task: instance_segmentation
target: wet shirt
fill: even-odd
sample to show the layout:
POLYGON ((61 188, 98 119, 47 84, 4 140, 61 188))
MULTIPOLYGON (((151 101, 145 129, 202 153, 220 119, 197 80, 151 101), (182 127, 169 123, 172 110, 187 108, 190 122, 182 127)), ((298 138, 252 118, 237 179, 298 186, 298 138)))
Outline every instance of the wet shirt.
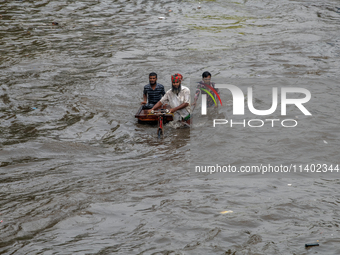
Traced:
POLYGON ((157 103, 165 94, 164 86, 161 84, 157 83, 156 86, 156 88, 154 90, 152 89, 150 84, 145 85, 144 88, 143 94, 148 96, 148 104, 153 105, 157 103))
POLYGON ((181 86, 181 90, 178 94, 173 93, 171 89, 167 91, 160 101, 163 103, 161 104, 169 104, 171 108, 175 108, 184 103, 188 103, 189 105, 186 107, 175 112, 179 113, 182 118, 183 118, 187 117, 190 113, 191 112, 190 103, 190 92, 189 88, 185 87, 186 86, 181 86))
MULTIPOLYGON (((209 88, 205 86, 203 81, 199 81, 197 87, 195 94, 195 101, 197 101, 201 92, 203 94, 207 94, 206 92, 201 90, 201 88, 208 90, 213 95, 216 102, 218 102, 218 100, 216 94, 209 89, 209 88)), ((212 98, 208 95, 207 98, 207 107, 211 107, 215 105, 215 104, 212 98)), ((215 83, 210 83, 210 86, 214 88, 219 95, 220 93, 218 88, 215 88, 215 83)))

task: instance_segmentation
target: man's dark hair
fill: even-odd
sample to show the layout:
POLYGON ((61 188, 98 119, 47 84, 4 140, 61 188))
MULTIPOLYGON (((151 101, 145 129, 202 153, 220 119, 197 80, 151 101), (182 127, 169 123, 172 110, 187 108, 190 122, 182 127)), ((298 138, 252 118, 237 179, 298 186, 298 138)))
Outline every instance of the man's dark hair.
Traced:
POLYGON ((155 72, 151 72, 149 75, 149 77, 154 76, 156 76, 157 79, 157 74, 155 72))
POLYGON ((209 76, 211 77, 211 73, 207 71, 205 71, 204 73, 203 71, 202 78, 205 78, 209 76))

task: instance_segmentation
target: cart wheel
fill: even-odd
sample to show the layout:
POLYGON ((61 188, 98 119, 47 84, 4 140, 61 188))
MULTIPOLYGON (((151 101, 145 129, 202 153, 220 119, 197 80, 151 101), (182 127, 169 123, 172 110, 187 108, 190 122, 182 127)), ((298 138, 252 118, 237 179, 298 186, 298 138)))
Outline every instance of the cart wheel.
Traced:
POLYGON ((164 135, 163 134, 162 129, 158 129, 158 138, 162 138, 160 137, 164 135))

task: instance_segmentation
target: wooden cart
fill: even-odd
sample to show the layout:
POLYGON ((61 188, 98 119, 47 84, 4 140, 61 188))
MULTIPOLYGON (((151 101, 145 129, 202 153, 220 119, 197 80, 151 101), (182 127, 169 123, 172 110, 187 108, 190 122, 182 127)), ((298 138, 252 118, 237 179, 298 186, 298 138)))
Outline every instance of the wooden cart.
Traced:
MULTIPOLYGON (((146 112, 151 109, 143 109, 143 106, 140 107, 137 112, 135 116, 138 120, 139 123, 153 124, 157 124, 159 117, 157 113, 159 113, 167 109, 170 110, 170 108, 168 105, 164 105, 160 108, 162 109, 155 110, 155 113, 153 114, 146 112)), ((162 115, 164 116, 163 119, 164 123, 166 123, 173 120, 173 114, 169 113, 162 115)))

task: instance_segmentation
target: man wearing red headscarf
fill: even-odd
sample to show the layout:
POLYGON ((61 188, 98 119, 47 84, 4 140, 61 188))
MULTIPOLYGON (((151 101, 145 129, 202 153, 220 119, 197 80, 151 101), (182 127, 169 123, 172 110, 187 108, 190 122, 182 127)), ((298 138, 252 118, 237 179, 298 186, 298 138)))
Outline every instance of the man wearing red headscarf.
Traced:
POLYGON ((160 100, 150 111, 153 110, 157 109, 163 105, 161 104, 169 104, 171 108, 170 111, 171 113, 175 113, 175 112, 179 114, 182 120, 189 122, 190 120, 190 115, 191 111, 190 104, 190 92, 189 88, 186 87, 181 85, 182 79, 183 81, 183 77, 181 74, 177 73, 171 76, 172 85, 172 88, 166 92, 166 93, 160 100))

